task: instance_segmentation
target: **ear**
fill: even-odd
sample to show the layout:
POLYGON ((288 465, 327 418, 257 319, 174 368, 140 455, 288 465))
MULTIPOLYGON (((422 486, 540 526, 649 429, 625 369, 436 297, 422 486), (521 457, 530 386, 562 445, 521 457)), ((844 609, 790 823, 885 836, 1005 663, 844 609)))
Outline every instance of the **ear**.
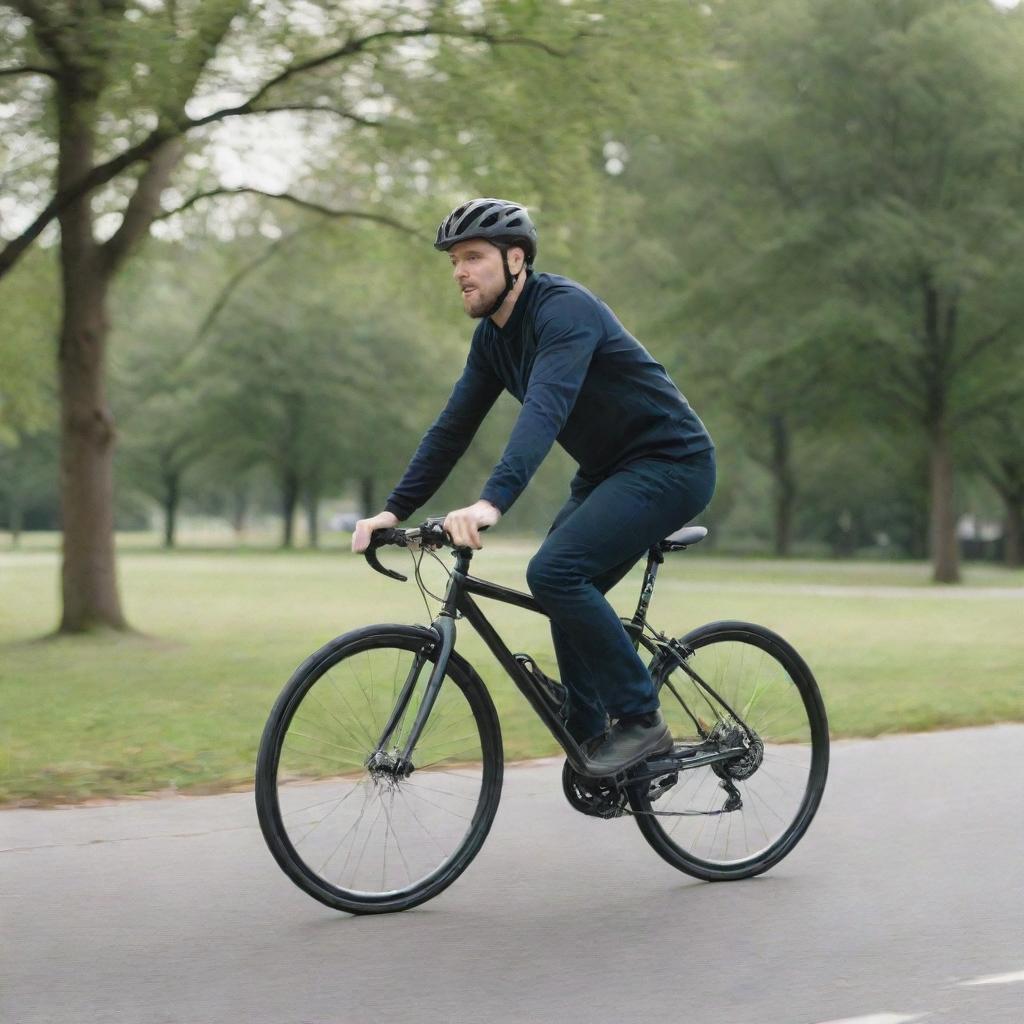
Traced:
POLYGON ((510 271, 513 276, 517 275, 523 268, 525 261, 525 250, 518 246, 511 246, 507 251, 507 258, 510 271))

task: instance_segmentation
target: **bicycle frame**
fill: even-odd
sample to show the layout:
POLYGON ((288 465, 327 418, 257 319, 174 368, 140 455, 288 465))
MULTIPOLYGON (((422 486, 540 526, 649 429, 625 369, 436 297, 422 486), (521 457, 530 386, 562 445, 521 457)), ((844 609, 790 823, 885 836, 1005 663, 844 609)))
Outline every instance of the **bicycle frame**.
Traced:
MULTIPOLYGON (((456 566, 451 575, 440 613, 431 625, 440 649, 419 708, 401 755, 403 762, 411 765, 410 758, 437 697, 456 638, 456 618, 463 617, 472 625, 499 663, 561 746, 574 769, 586 775, 583 751, 545 698, 531 675, 515 657, 473 599, 474 595, 492 599, 548 617, 537 601, 530 595, 469 575, 472 549, 456 548, 456 566)), ((654 547, 649 552, 638 604, 632 618, 621 620, 637 649, 642 645, 648 652, 674 657, 691 677, 712 692, 675 651, 673 642, 645 637, 643 632, 658 570, 664 555, 654 547)), ((430 647, 417 658, 401 690, 396 706, 383 730, 377 751, 382 750, 407 706, 430 647)), ((700 758, 695 747, 685 753, 688 767, 734 756, 736 751, 719 751, 700 758)), ((678 759, 670 757, 664 765, 659 762, 659 774, 678 766, 678 759)))

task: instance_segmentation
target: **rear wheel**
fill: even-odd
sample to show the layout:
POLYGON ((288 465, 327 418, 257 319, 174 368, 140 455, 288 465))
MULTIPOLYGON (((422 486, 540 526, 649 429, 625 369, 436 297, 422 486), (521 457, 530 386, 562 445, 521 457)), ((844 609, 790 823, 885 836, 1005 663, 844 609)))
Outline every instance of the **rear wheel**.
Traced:
POLYGON ((702 626, 680 640, 692 653, 684 659, 693 677, 673 658, 662 655, 650 667, 675 744, 700 747, 703 751, 742 749, 742 753, 728 760, 679 772, 630 789, 630 803, 643 836, 666 861, 689 874, 711 881, 749 877, 767 870, 788 854, 807 829, 820 803, 827 776, 829 741, 825 709, 813 674, 796 651, 783 639, 764 627, 742 622, 718 622, 702 626))
POLYGON ((420 740, 406 762, 400 758, 438 652, 435 633, 422 628, 388 625, 363 628, 335 639, 302 664, 283 690, 265 726, 257 763, 256 798, 260 824, 268 846, 285 873, 308 894, 334 908, 355 913, 378 913, 404 910, 432 898, 454 881, 479 851, 498 806, 502 777, 502 752, 499 725, 491 699, 478 676, 463 659, 453 654, 420 740), (374 753, 407 681, 419 666, 418 679, 383 749, 374 753))

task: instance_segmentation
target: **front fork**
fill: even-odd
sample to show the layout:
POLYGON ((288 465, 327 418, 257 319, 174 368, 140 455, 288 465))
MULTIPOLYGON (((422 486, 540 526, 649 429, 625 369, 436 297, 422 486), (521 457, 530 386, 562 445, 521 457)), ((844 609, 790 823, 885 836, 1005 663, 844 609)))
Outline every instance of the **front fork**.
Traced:
POLYGON ((455 640, 455 622, 453 616, 443 613, 430 625, 437 638, 418 651, 389 718, 384 727, 374 750, 366 762, 367 767, 372 767, 386 757, 384 751, 398 725, 404 718, 423 667, 427 663, 429 654, 437 650, 437 657, 427 683, 425 692, 399 758, 402 775, 406 776, 412 772, 411 754, 417 743, 438 696, 455 640))

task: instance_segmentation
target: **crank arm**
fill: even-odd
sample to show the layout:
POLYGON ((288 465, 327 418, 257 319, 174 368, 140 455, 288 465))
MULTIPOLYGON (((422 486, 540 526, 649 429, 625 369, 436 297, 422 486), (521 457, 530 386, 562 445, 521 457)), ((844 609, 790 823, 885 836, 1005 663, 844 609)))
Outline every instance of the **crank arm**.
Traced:
POLYGON ((643 762, 638 766, 639 774, 629 774, 628 782, 633 783, 644 782, 672 772, 690 770, 695 768, 733 759, 743 755, 748 751, 743 747, 729 748, 701 753, 701 747, 681 747, 675 749, 672 754, 643 762))

